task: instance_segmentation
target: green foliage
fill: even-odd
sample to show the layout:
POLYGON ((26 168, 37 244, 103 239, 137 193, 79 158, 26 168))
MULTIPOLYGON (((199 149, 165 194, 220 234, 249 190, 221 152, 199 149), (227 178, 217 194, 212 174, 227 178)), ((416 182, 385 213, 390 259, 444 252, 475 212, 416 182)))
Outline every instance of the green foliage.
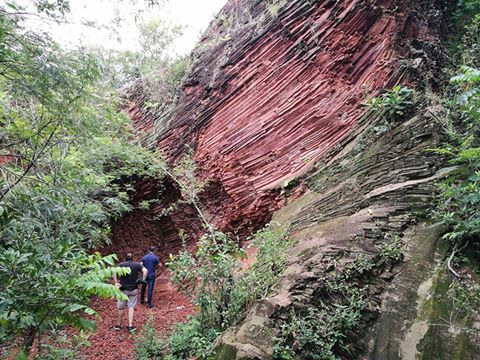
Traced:
POLYGON ((163 354, 165 346, 164 342, 158 338, 156 331, 153 326, 154 319, 153 316, 150 316, 147 321, 142 327, 141 331, 135 342, 136 360, 159 360, 163 358, 163 354))
MULTIPOLYGON (((480 0, 457 0, 457 5, 451 19, 450 27, 452 30, 448 44, 450 48, 452 57, 455 65, 450 68, 443 69, 447 73, 458 70, 453 68, 462 65, 470 66, 475 68, 480 66, 480 6, 480 0)), ((447 98, 450 97, 448 93, 447 98)))
POLYGON ((237 323, 244 318, 246 312, 255 301, 267 295, 272 286, 276 283, 285 268, 288 249, 291 247, 292 243, 287 236, 287 230, 279 224, 271 223, 256 234, 253 244, 257 247, 256 260, 246 272, 236 279, 227 313, 227 322, 229 325, 237 323))
POLYGON ((310 307, 300 313, 292 309, 289 322, 282 326, 278 340, 282 342, 291 342, 291 345, 279 346, 275 347, 276 352, 275 359, 294 359, 301 355, 301 359, 316 360, 337 360, 341 358, 335 354, 335 347, 347 340, 347 332, 355 328, 361 316, 361 311, 363 308, 363 303, 361 299, 357 299, 348 305, 333 304, 331 307, 324 304, 319 309, 310 307))
POLYGON ((477 130, 480 123, 480 111, 479 107, 480 101, 479 87, 480 81, 480 70, 465 66, 461 66, 462 73, 452 78, 451 82, 457 86, 457 95, 455 99, 456 104, 459 108, 461 116, 460 120, 463 124, 465 126, 466 132, 472 135, 476 135, 474 130, 477 130))
POLYGON ((195 297, 195 303, 199 310, 198 318, 202 329, 223 329, 228 325, 226 322, 228 307, 230 303, 234 284, 234 273, 238 271, 238 257, 244 255, 238 245, 221 232, 216 232, 212 234, 206 234, 199 239, 195 256, 184 250, 179 254, 170 258, 168 265, 173 274, 172 281, 177 284, 189 295, 195 297))
POLYGON ((480 15, 476 15, 469 24, 465 26, 465 31, 457 50, 460 55, 462 59, 463 64, 474 67, 480 67, 480 15))
POLYGON ((359 285, 358 279, 369 274, 374 265, 371 259, 361 256, 337 274, 333 273, 326 281, 325 291, 323 292, 320 300, 304 309, 292 309, 288 320, 281 325, 280 332, 275 339, 274 358, 281 360, 305 359, 312 360, 338 360, 344 357, 341 355, 351 352, 347 345, 352 342, 348 339, 359 323, 368 305, 366 299, 367 295, 366 288, 359 285))
POLYGON ((181 84, 188 71, 190 67, 190 62, 188 58, 179 58, 172 63, 168 70, 167 76, 167 80, 172 88, 178 88, 181 84))
POLYGON ((181 360, 193 357, 201 359, 207 359, 211 351, 212 344, 216 338, 220 335, 220 331, 214 328, 204 328, 201 323, 198 316, 192 317, 184 323, 177 324, 172 335, 168 338, 168 346, 169 352, 165 359, 172 360, 181 360))
MULTIPOLYGON (((479 94, 480 86, 479 56, 480 52, 480 0, 461 0, 458 4, 453 20, 456 33, 452 41, 454 59, 459 66, 444 93, 449 113, 448 123, 446 127, 447 144, 435 151, 447 160, 454 168, 438 186, 440 192, 436 208, 432 216, 448 225, 448 230, 444 236, 450 243, 452 250, 446 263, 450 271, 461 277, 453 268, 459 266, 478 271, 478 252, 480 229, 480 100, 479 94)), ((432 300, 440 315, 438 321, 446 322, 450 329, 465 333, 473 333, 472 324, 477 314, 480 297, 477 281, 465 276, 461 280, 442 274, 438 280, 446 290, 432 300), (444 314, 440 311, 448 311, 450 314, 444 314)))
POLYGON ((198 198, 198 194, 202 191, 205 186, 205 182, 197 177, 195 160, 193 158, 193 150, 189 148, 186 149, 187 154, 182 157, 176 166, 172 171, 172 176, 180 187, 183 197, 186 201, 200 205, 200 202, 198 198))
POLYGON ((155 60, 157 63, 162 61, 167 55, 167 50, 173 43, 176 38, 181 35, 181 28, 177 26, 172 27, 163 20, 159 18, 153 18, 147 21, 139 23, 140 37, 140 43, 143 54, 142 58, 149 60, 155 60))
MULTIPOLYGON (((452 301, 453 312, 451 316, 451 320, 461 321, 463 319, 473 319, 477 316, 480 303, 480 284, 475 281, 464 281, 462 282, 454 281, 449 287, 447 292, 448 296, 452 301)), ((474 329, 468 327, 463 329, 463 331, 480 333, 478 328, 474 329)))
MULTIPOLYGON (((70 0, 32 0, 31 2, 34 6, 37 12, 51 18, 61 18, 70 11, 70 0)), ((1 10, 3 11, 7 10, 11 13, 16 14, 14 13, 26 12, 26 7, 16 1, 9 0, 5 2, 5 8, 1 10)))
POLYGON ((194 255, 184 251, 171 258, 168 264, 173 273, 172 280, 185 292, 190 296, 194 296, 199 313, 184 324, 178 325, 169 340, 169 353, 172 359, 182 359, 194 356, 203 359, 208 358, 214 340, 225 329, 243 319, 247 311, 255 301, 266 295, 271 287, 278 279, 285 266, 287 251, 291 244, 287 237, 285 229, 276 224, 271 224, 257 234, 253 243, 258 247, 255 261, 247 271, 241 272, 239 260, 244 258, 245 254, 239 247, 237 243, 227 238, 224 234, 217 232, 203 236, 199 242, 197 251, 194 255))
POLYGON ((457 86, 457 95, 455 101, 455 107, 458 117, 451 135, 452 144, 448 145, 438 151, 450 158, 449 162, 459 168, 439 185, 441 195, 435 215, 451 226, 451 230, 444 237, 459 245, 468 240, 476 237, 480 232, 480 133, 479 129, 480 121, 480 98, 478 94, 480 83, 480 74, 478 70, 463 66, 462 73, 452 78, 452 82, 457 86))
POLYGON ((401 119, 406 113, 412 109, 414 102, 414 92, 412 89, 398 85, 377 97, 371 99, 367 102, 367 106, 381 115, 385 122, 385 125, 389 126, 391 122, 395 122, 401 119))
POLYGON ((377 97, 370 99, 365 105, 378 116, 378 122, 369 125, 362 134, 355 150, 360 151, 364 149, 369 142, 391 130, 392 126, 399 121, 404 118, 405 114, 413 110, 414 102, 414 97, 415 93, 412 89, 400 86, 396 86, 377 97))
POLYGON ((174 41, 183 34, 181 27, 170 24, 159 18, 154 18, 147 21, 138 21, 138 28, 140 35, 140 51, 125 50, 127 51, 106 50, 101 48, 91 50, 97 53, 101 61, 101 66, 109 84, 115 88, 121 88, 138 79, 142 79, 146 82, 151 102, 156 102, 158 96, 165 96, 165 94, 158 94, 158 92, 174 92, 178 86, 190 64, 186 58, 175 58, 172 54, 174 41))
POLYGON ((152 318, 144 325, 135 345, 137 360, 161 359, 170 360, 181 360, 193 357, 201 359, 207 359, 211 351, 212 344, 220 334, 219 330, 212 328, 203 329, 198 316, 192 316, 184 323, 179 323, 175 325, 174 330, 167 342, 161 341, 152 325, 152 318))
POLYGON ((0 252, 3 260, 0 269, 0 280, 2 284, 2 293, 0 299, 0 323, 3 335, 8 339, 19 335, 23 337, 25 349, 27 353, 35 337, 60 325, 72 324, 81 329, 95 330, 95 323, 84 318, 85 315, 95 315, 94 311, 86 305, 92 295, 121 298, 125 297, 115 286, 105 283, 114 274, 120 275, 127 273, 126 269, 113 267, 114 256, 102 257, 98 254, 89 255, 81 249, 64 242, 60 247, 58 241, 45 242, 38 238, 31 238, 24 241, 19 239, 8 247, 1 247, 0 252))
POLYGON ((392 240, 383 247, 380 252, 380 256, 384 259, 391 260, 395 262, 398 261, 402 260, 403 256, 403 244, 400 238, 395 236, 393 240, 392 240))
POLYGON ((55 329, 52 329, 43 343, 40 343, 38 347, 38 353, 36 358, 39 360, 56 360, 60 359, 65 360, 73 360, 82 359, 79 353, 80 349, 84 346, 89 346, 88 337, 83 330, 79 335, 68 336, 55 329))
POLYGON ((480 0, 464 0, 459 2, 455 16, 455 23, 461 25, 457 31, 464 34, 460 47, 461 53, 457 60, 467 64, 460 67, 460 72, 455 76, 451 78, 451 87, 446 95, 450 99, 449 103, 452 115, 449 121, 449 144, 436 151, 441 155, 446 156, 451 164, 458 168, 451 175, 439 185, 440 195, 437 208, 434 214, 437 219, 441 219, 451 227, 445 236, 458 248, 470 240, 474 240, 480 233, 480 214, 479 209, 480 200, 480 71, 473 66, 478 65, 476 55, 479 46, 480 0))
POLYGON ((457 6, 453 18, 453 22, 457 28, 457 32, 461 32, 464 27, 472 23, 473 19, 480 13, 480 0, 458 0, 457 6))
MULTIPOLYGON (((114 260, 112 256, 103 257, 88 250, 103 244, 108 238, 110 222, 130 210, 129 199, 132 188, 124 184, 132 177, 163 177, 164 164, 159 154, 149 152, 131 143, 133 136, 128 118, 118 112, 118 100, 115 91, 107 80, 98 54, 82 49, 65 51, 44 34, 38 34, 22 28, 23 20, 21 8, 12 1, 6 5, 11 11, 0 5, 0 155, 0 295, 0 337, 3 349, 15 338, 27 356, 34 341, 40 341, 65 325, 73 325, 81 329, 94 330, 95 324, 91 317, 96 315, 88 305, 92 295, 117 298, 124 297, 118 289, 106 282, 113 274, 122 275, 126 270, 113 267, 114 260)), ((54 17, 54 12, 68 11, 67 1, 36 1, 40 11, 54 17)))

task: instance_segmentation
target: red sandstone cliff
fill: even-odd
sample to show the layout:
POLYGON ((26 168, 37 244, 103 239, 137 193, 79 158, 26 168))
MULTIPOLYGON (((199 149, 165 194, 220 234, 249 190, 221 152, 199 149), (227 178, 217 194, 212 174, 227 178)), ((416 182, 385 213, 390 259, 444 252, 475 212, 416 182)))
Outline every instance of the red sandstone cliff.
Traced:
POLYGON ((425 12, 418 12, 421 2, 409 0, 288 1, 276 15, 269 12, 267 2, 262 0, 249 1, 230 0, 212 24, 192 55, 194 62, 181 94, 172 111, 157 111, 141 108, 145 100, 140 83, 131 89, 127 97, 127 110, 145 144, 160 148, 171 160, 179 157, 186 144, 193 147, 201 175, 217 190, 216 207, 210 207, 212 219, 222 228, 232 228, 250 223, 254 225, 264 222, 280 204, 279 189, 285 181, 306 172, 328 152, 339 148, 341 143, 356 127, 365 110, 362 103, 366 98, 407 78, 413 64, 420 65, 422 56, 438 38, 439 23, 433 23, 425 12))
MULTIPOLYGON (((441 107, 427 108, 418 103, 414 113, 388 125, 388 130, 379 135, 367 130, 380 124, 382 116, 372 111, 367 113, 362 103, 383 89, 406 81, 415 87, 428 71, 435 73, 440 58, 442 25, 448 17, 447 5, 456 1, 397 0, 287 1, 276 16, 262 0, 240 1, 230 0, 209 29, 192 56, 194 63, 177 100, 167 100, 156 110, 143 106, 147 98, 140 82, 127 93, 127 110, 144 144, 162 150, 172 163, 181 156, 186 145, 193 148, 200 175, 210 183, 201 197, 210 218, 222 229, 233 230, 259 226, 287 202, 281 193, 282 183, 300 176, 310 190, 275 213, 275 220, 289 225, 289 235, 295 242, 288 255, 286 272, 268 295, 254 304, 243 321, 229 329, 216 343, 216 359, 273 359, 273 338, 288 320, 292 310, 319 307, 323 303, 343 304, 328 288, 327 283, 362 257, 372 267, 357 279, 364 287, 366 303, 356 327, 348 332, 347 345, 334 351, 343 359, 406 359, 421 353, 430 356, 438 341, 438 328, 428 325, 423 313, 417 313, 424 284, 431 283, 437 268, 435 252, 441 228, 428 226, 418 214, 424 213, 433 201, 435 181, 442 177, 441 161, 426 150, 438 147, 444 115, 441 107), (393 239, 405 250, 405 260, 394 262, 382 258, 381 252, 393 239), (429 336, 437 338, 429 344, 429 336)), ((143 213, 136 210, 114 228, 130 236, 125 246, 136 246, 138 239, 148 237, 162 243, 167 251, 180 243, 175 231, 192 224, 184 211, 169 214, 160 225, 141 220, 156 213, 156 208, 143 213)), ((164 194, 147 181, 137 187, 140 198, 164 194)), ((444 358, 452 358, 453 348, 444 358)), ((175 199, 175 188, 169 190, 175 199)))

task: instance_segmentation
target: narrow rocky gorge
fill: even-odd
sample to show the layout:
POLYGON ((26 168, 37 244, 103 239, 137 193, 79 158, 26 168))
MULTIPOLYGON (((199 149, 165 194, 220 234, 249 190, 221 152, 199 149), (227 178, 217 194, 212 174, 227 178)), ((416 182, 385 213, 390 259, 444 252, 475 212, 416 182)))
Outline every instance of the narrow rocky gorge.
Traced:
MULTIPOLYGON (((236 235, 241 240, 271 220, 288 227, 295 244, 289 252, 287 268, 280 281, 266 297, 253 306, 244 321, 222 335, 216 343, 216 359, 273 359, 275 340, 295 310, 321 307, 323 302, 343 302, 329 289, 332 280, 351 270, 360 259, 370 265, 352 280, 367 299, 361 311, 361 325, 349 332, 348 348, 340 350, 343 359, 478 359, 480 344, 474 337, 456 334, 454 324, 432 324, 427 313, 420 309, 435 291, 436 263, 442 250, 441 227, 431 224, 427 214, 435 195, 435 183, 451 170, 432 151, 442 138, 445 114, 441 106, 427 106, 421 98, 401 119, 385 122, 384 115, 367 109, 365 102, 383 90, 399 84, 422 88, 442 65, 446 26, 454 1, 365 0, 313 1, 296 0, 281 2, 278 10, 262 0, 230 0, 210 26, 193 53, 191 68, 180 92, 165 98, 165 102, 155 107, 147 106, 150 90, 140 81, 125 92, 125 107, 144 146, 162 151, 169 162, 176 163, 188 149, 192 149, 199 176, 209 184, 200 196, 209 218, 219 229, 236 235), (402 258, 388 258, 383 255, 392 243, 404 251, 402 258), (432 330, 447 343, 440 352, 431 337, 432 330)), ((143 180, 136 184, 136 201, 160 198, 161 202, 129 214, 115 225, 112 245, 103 251, 123 254, 128 249, 140 254, 147 245, 158 245, 164 255, 178 251, 182 244, 180 230, 192 244, 200 233, 200 225, 190 207, 179 207, 165 215, 163 211, 182 196, 173 184, 143 180)))

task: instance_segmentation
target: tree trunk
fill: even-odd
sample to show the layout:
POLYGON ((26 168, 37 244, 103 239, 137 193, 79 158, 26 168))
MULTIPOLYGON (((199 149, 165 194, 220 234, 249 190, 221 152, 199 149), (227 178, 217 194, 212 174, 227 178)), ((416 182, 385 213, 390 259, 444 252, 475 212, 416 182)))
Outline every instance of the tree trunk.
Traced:
POLYGON ((23 351, 27 357, 30 353, 37 333, 37 329, 34 327, 30 327, 29 329, 25 331, 24 336, 23 347, 23 351))

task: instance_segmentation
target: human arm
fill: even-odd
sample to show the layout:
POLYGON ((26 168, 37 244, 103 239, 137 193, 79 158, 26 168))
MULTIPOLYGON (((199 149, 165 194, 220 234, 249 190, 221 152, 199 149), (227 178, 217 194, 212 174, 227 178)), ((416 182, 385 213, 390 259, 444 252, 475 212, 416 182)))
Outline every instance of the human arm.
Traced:
POLYGON ((118 288, 122 287, 120 286, 122 285, 118 282, 116 274, 113 274, 113 278, 115 286, 118 288))
POLYGON ((145 281, 147 277, 148 273, 148 271, 143 264, 139 263, 137 263, 138 269, 139 270, 142 272, 142 280, 144 280, 145 281))

